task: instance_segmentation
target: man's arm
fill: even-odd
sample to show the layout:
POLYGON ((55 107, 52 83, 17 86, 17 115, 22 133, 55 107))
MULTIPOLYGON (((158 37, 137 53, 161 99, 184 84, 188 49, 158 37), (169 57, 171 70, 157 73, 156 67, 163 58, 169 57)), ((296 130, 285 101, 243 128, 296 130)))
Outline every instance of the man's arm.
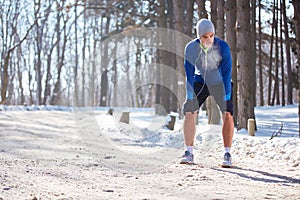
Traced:
POLYGON ((186 98, 192 100, 194 96, 194 78, 195 68, 193 64, 191 64, 192 60, 192 52, 188 52, 190 51, 190 47, 189 49, 188 46, 185 48, 184 57, 184 65, 186 77, 186 98))
POLYGON ((230 49, 227 43, 224 42, 222 45, 224 45, 222 49, 222 60, 220 64, 220 70, 222 75, 225 91, 225 93, 224 100, 227 101, 231 99, 231 87, 232 69, 232 60, 230 52, 230 49))

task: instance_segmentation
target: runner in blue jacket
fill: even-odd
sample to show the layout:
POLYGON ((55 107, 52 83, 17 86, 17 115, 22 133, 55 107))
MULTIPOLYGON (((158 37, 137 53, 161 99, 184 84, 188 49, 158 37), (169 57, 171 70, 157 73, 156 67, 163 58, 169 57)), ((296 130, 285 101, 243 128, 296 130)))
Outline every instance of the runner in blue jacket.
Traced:
POLYGON ((232 143, 234 129, 233 116, 233 107, 231 95, 232 87, 231 83, 232 63, 229 45, 224 41, 216 37, 215 36, 215 29, 213 23, 207 19, 200 19, 196 26, 197 38, 188 43, 185 48, 184 66, 186 74, 186 100, 183 106, 184 122, 183 128, 184 132, 185 144, 187 149, 181 161, 182 164, 189 164, 194 163, 193 147, 196 129, 195 124, 195 118, 200 107, 209 95, 213 95, 222 113, 223 121, 222 133, 225 152, 222 165, 230 167, 232 164, 230 151, 232 143))

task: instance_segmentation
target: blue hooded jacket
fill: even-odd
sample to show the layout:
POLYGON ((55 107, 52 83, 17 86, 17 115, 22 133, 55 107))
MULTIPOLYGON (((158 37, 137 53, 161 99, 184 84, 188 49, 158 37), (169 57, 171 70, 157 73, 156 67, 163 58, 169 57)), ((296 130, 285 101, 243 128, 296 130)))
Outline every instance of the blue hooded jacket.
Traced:
POLYGON ((213 46, 206 50, 201 47, 199 39, 195 39, 188 43, 185 48, 184 55, 184 64, 186 76, 186 99, 194 99, 194 82, 204 83, 209 86, 221 84, 224 84, 225 93, 224 100, 226 101, 231 99, 231 88, 232 66, 232 62, 229 45, 223 40, 215 36, 213 46))

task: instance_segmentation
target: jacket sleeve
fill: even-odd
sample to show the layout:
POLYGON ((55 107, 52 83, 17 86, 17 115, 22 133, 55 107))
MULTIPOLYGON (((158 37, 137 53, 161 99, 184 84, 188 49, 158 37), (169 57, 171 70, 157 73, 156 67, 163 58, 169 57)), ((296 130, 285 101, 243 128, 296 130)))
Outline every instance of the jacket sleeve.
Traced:
POLYGON ((192 60, 193 54, 190 49, 188 45, 185 47, 184 56, 184 65, 186 77, 186 99, 193 99, 194 95, 194 78, 195 68, 193 64, 190 62, 194 62, 192 60))
POLYGON ((222 60, 220 64, 220 69, 224 85, 225 91, 225 93, 224 100, 227 101, 231 99, 231 88, 232 70, 232 60, 231 56, 230 49, 227 43, 224 42, 223 44, 223 48, 221 48, 222 51, 221 56, 222 54, 222 60))

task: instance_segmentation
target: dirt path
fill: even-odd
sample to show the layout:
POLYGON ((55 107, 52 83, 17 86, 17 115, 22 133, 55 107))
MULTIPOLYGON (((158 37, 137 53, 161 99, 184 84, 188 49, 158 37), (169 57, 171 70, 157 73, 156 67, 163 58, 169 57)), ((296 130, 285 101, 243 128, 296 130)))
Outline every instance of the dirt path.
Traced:
MULTIPOLYGON (((96 144, 89 146, 89 140, 85 139, 82 143, 83 134, 77 132, 91 133, 99 131, 92 126, 91 119, 86 115, 79 119, 87 122, 85 127, 78 128, 74 122, 74 117, 72 113, 53 111, 38 111, 34 112, 5 112, 0 114, 0 125, 1 129, 0 136, 0 180, 1 188, 0 199, 106 199, 110 200, 115 199, 201 199, 300 199, 300 173, 299 166, 294 166, 284 163, 268 163, 261 160, 249 159, 245 160, 237 155, 235 162, 236 168, 229 169, 219 168, 217 158, 211 157, 204 160, 196 160, 198 164, 194 165, 179 165, 176 158, 163 164, 163 160, 171 155, 180 155, 182 149, 166 149, 159 155, 155 154, 145 158, 142 154, 133 158, 127 154, 123 154, 113 151, 114 147, 104 139, 102 144, 98 144, 100 150, 91 152, 96 144)), ((143 150, 138 145, 135 150, 143 150)), ((201 154, 198 149, 195 154, 201 154)))

